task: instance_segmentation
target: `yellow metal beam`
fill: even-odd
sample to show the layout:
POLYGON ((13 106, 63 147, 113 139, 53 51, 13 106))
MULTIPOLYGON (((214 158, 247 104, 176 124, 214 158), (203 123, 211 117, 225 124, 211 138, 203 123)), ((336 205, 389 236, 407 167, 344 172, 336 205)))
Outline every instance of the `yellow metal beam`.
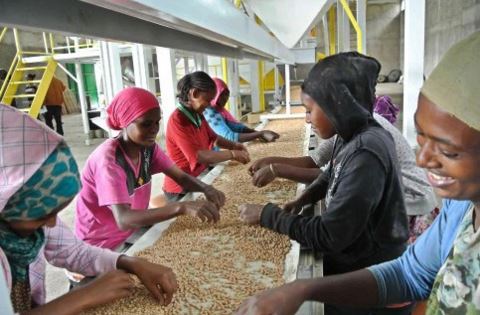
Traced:
MULTIPOLYGON (((223 58, 221 58, 222 76, 223 81, 228 85, 228 71, 227 60, 224 56, 223 58)), ((225 106, 225 107, 228 111, 230 109, 230 105, 228 100, 225 106)))
POLYGON ((359 25, 348 4, 347 0, 339 0, 351 23, 357 34, 357 50, 359 53, 363 53, 363 49, 362 40, 363 35, 359 25))
MULTIPOLYGON (((2 103, 9 105, 11 105, 12 101, 13 100, 18 88, 18 84, 10 84, 10 82, 15 81, 21 81, 23 78, 23 71, 17 70, 23 66, 23 64, 20 58, 21 54, 17 54, 14 59, 10 67, 7 77, 10 80, 5 80, 4 84, 5 88, 2 98, 2 103), (5 83, 7 83, 6 85, 5 87, 5 83)), ((2 88, 3 90, 3 85, 2 88)))
POLYGON ((32 117, 37 118, 44 101, 46 95, 49 88, 57 66, 57 62, 51 57, 49 57, 46 68, 41 79, 41 83, 38 86, 38 88, 30 107, 29 114, 32 117))
POLYGON ((329 54, 332 55, 336 53, 336 10, 334 6, 333 6, 329 9, 328 16, 328 21, 329 41, 329 54))
POLYGON ((260 110, 261 112, 265 111, 265 105, 264 86, 264 61, 258 61, 258 81, 259 87, 258 85, 259 91, 259 100, 260 110))

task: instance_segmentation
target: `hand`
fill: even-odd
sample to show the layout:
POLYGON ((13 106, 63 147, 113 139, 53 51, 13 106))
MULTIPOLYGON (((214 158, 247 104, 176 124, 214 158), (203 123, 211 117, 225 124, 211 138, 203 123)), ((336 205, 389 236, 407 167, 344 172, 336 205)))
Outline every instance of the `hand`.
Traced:
POLYGON ((243 164, 248 164, 246 163, 250 162, 250 157, 248 152, 247 151, 231 150, 232 154, 232 159, 237 161, 243 164))
POLYGON ((203 200, 196 200, 198 201, 182 202, 181 205, 181 213, 184 214, 199 218, 203 222, 217 222, 220 218, 218 209, 215 204, 209 201, 203 200))
POLYGON ((298 199, 293 201, 292 201, 285 204, 283 208, 283 210, 289 213, 298 214, 301 210, 303 206, 299 200, 298 199))
POLYGON ((267 290, 245 300, 235 313, 235 315, 288 315, 295 314, 306 299, 301 289, 297 288, 298 284, 294 282, 273 289, 267 290))
POLYGON ((102 275, 93 281, 75 290, 79 297, 78 301, 83 301, 84 305, 89 308, 109 303, 117 299, 126 297, 130 294, 134 285, 133 281, 125 271, 119 270, 115 270, 102 275))
POLYGON ((240 216, 240 220, 248 224, 254 225, 260 223, 261 215, 264 206, 263 205, 253 204, 243 204, 239 206, 240 216))
POLYGON ((234 145, 235 146, 231 149, 238 150, 248 152, 248 151, 245 145, 241 143, 237 142, 235 142, 234 145))
POLYGON ((272 163, 272 158, 270 157, 265 157, 267 158, 262 158, 257 160, 252 163, 248 170, 250 175, 252 176, 260 169, 272 163))
POLYGON ((174 294, 178 290, 178 286, 174 272, 170 268, 157 264, 152 263, 144 259, 133 257, 128 257, 130 260, 131 270, 140 280, 153 296, 155 298, 159 301, 162 306, 165 306, 171 303, 174 294))
POLYGON ((207 199, 213 203, 219 208, 223 207, 225 203, 225 197, 224 193, 216 189, 212 186, 211 185, 207 185, 204 189, 203 193, 207 199))
POLYGON ((274 164, 270 164, 266 166, 265 166, 254 173, 252 180, 253 185, 257 187, 263 187, 272 182, 276 177, 276 175, 274 171, 272 171, 273 165, 274 164))
POLYGON ((272 142, 279 138, 280 136, 279 134, 269 130, 264 130, 263 132, 262 130, 261 139, 262 139, 267 142, 272 142))

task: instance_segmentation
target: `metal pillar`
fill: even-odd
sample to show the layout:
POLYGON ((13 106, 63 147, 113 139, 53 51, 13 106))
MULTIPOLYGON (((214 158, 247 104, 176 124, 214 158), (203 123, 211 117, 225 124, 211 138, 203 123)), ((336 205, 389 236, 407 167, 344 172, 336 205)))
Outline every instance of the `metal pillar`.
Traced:
POLYGON ((357 0, 357 15, 356 17, 357 21, 362 33, 362 48, 363 48, 362 52, 363 54, 367 54, 367 46, 366 35, 367 37, 366 30, 366 9, 367 11, 366 4, 367 0, 357 0))
POLYGON ((344 52, 350 50, 350 30, 349 21, 344 9, 343 9, 342 5, 338 0, 336 9, 337 15, 337 27, 338 33, 337 31, 338 37, 337 35, 338 52, 344 52))
MULTIPOLYGON (((89 123, 86 98, 84 81, 83 80, 83 72, 80 63, 76 62, 75 64, 76 80, 80 104, 82 120, 83 128, 85 136, 85 143, 87 146, 90 145, 90 140, 89 133, 90 129, 89 127, 89 123)), ((75 38, 74 41, 75 50, 78 51, 79 47, 79 38, 75 38)))
POLYGON ((148 77, 148 61, 147 54, 150 53, 150 49, 141 44, 132 44, 132 52, 133 66, 135 81, 135 86, 143 88, 149 90, 148 77))
POLYGON ((104 91, 106 99, 106 105, 112 100, 116 93, 117 93, 123 89, 123 84, 121 71, 120 56, 118 47, 114 44, 106 42, 101 42, 101 50, 100 48, 104 80, 104 91))
POLYGON ((176 74, 175 53, 172 49, 160 47, 156 47, 156 51, 161 95, 161 104, 163 125, 166 133, 167 122, 171 114, 175 109, 176 107, 176 87, 177 83, 176 74))
POLYGON ((229 58, 227 61, 227 68, 228 86, 230 91, 230 95, 229 99, 230 107, 229 111, 234 117, 239 118, 240 116, 238 110, 238 106, 240 102, 240 95, 239 91, 240 91, 239 77, 240 77, 239 73, 238 60, 229 58))
POLYGON ((258 69, 258 61, 252 61, 254 60, 250 61, 250 86, 251 94, 252 108, 252 112, 260 112, 261 109, 260 104, 260 96, 259 85, 260 81, 258 69))
POLYGON ((105 98, 105 105, 109 104, 109 102, 113 99, 112 90, 113 90, 111 80, 110 66, 108 60, 108 47, 107 42, 101 40, 100 45, 100 57, 102 72, 101 70, 102 75, 103 91, 105 98))
MULTIPOLYGON (((327 55, 327 57, 330 53, 330 42, 328 26, 327 14, 325 14, 322 18, 322 22, 323 38, 325 50, 325 55, 327 55)), ((316 43, 319 44, 321 43, 316 43)))
POLYGON ((184 67, 185 75, 189 73, 189 62, 188 57, 183 57, 183 63, 184 67))
POLYGON ((123 89, 123 82, 121 66, 120 57, 120 50, 117 44, 113 43, 108 43, 108 57, 110 65, 110 69, 111 73, 113 93, 114 96, 123 89))
POLYGON ((280 103, 281 96, 279 84, 279 77, 280 77, 278 68, 277 63, 274 63, 274 99, 275 105, 279 105, 280 103))
POLYGON ((266 108, 265 103, 265 97, 264 90, 265 92, 264 83, 264 61, 258 61, 258 74, 259 80, 258 84, 259 90, 260 111, 264 112, 266 108))
POLYGON ((414 120, 414 114, 416 110, 419 93, 421 87, 423 83, 424 63, 425 26, 425 0, 405 1, 405 21, 404 58, 404 81, 403 86, 404 90, 403 113, 403 134, 412 146, 416 146, 416 138, 414 120))
POLYGON ((75 63, 75 67, 77 82, 81 112, 82 119, 83 129, 85 136, 85 143, 86 145, 90 145, 90 140, 89 133, 90 129, 89 126, 89 122, 87 108, 86 96, 85 92, 85 88, 83 80, 83 74, 81 66, 79 62, 75 63))
POLYGON ((291 102, 290 95, 290 66, 287 64, 285 64, 285 84, 286 100, 285 98, 286 106, 286 114, 289 115, 291 114, 291 109, 290 100, 291 102))
POLYGON ((196 53, 194 56, 195 66, 196 71, 201 71, 208 72, 208 56, 200 53, 196 53))

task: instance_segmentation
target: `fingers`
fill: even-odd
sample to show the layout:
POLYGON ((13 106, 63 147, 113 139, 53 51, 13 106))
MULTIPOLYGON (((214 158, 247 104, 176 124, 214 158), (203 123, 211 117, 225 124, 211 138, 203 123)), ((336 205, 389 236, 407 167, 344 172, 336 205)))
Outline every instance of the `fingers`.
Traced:
POLYGON ((165 306, 166 304, 165 302, 164 291, 161 285, 156 283, 156 279, 151 279, 154 281, 145 283, 144 284, 155 299, 157 299, 161 305, 165 306))
POLYGON ((253 176, 255 173, 257 169, 256 164, 256 162, 255 162, 248 168, 248 172, 250 176, 253 176))
POLYGON ((260 172, 256 172, 253 177, 252 179, 253 185, 257 187, 261 187, 265 186, 262 179, 262 174, 260 172))
POLYGON ((211 201, 218 207, 216 208, 220 208, 224 206, 226 197, 225 196, 223 192, 216 190, 216 194, 215 192, 214 197, 215 195, 214 199, 216 199, 211 201))
POLYGON ((201 222, 209 222, 209 223, 213 221, 213 216, 207 209, 203 208, 201 210, 200 208, 199 215, 202 215, 205 219, 206 220, 201 222))
POLYGON ((166 305, 170 304, 173 298, 174 293, 178 290, 178 283, 177 285, 175 274, 168 268, 169 271, 164 275, 164 278, 161 284, 164 294, 164 299, 165 305, 166 305))
POLYGON ((238 161, 243 164, 248 164, 246 163, 250 162, 250 158, 248 152, 242 151, 240 151, 239 157, 238 161))
MULTIPOLYGON (((211 203, 207 203, 204 208, 211 218, 212 218, 213 222, 218 222, 218 221, 220 218, 219 212, 217 207, 213 204, 211 203)), ((210 220, 209 222, 211 222, 210 220)))
POLYGON ((205 202, 197 212, 197 216, 204 222, 206 221, 210 223, 211 222, 215 222, 215 223, 219 221, 220 217, 218 209, 213 203, 209 202, 205 202))

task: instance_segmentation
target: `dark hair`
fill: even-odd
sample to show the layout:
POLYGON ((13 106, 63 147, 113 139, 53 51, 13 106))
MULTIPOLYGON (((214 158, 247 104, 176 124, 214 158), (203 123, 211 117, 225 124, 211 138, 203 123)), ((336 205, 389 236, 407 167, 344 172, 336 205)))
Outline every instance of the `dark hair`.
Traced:
POLYGON ((189 101, 188 97, 190 89, 197 89, 203 92, 216 92, 216 87, 215 83, 211 77, 206 73, 202 71, 197 71, 186 75, 179 80, 177 84, 177 97, 181 103, 186 103, 189 101))

